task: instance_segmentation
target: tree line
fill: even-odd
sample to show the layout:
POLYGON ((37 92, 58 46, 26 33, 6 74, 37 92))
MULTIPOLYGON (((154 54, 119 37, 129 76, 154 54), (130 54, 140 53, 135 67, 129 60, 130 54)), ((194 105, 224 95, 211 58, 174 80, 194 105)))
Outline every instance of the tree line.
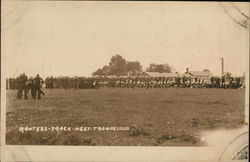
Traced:
MULTIPOLYGON (((143 73, 142 69, 142 65, 137 61, 126 61, 122 56, 117 54, 117 55, 111 57, 109 64, 104 66, 103 67, 98 69, 94 72, 93 71, 92 75, 105 76, 113 76, 111 75, 119 76, 123 76, 130 75, 134 76, 135 75, 139 75, 143 73)), ((163 73, 161 72, 166 72, 170 73, 172 69, 173 68, 169 66, 171 65, 165 64, 156 64, 152 63, 146 69, 147 72, 158 72, 163 73)))

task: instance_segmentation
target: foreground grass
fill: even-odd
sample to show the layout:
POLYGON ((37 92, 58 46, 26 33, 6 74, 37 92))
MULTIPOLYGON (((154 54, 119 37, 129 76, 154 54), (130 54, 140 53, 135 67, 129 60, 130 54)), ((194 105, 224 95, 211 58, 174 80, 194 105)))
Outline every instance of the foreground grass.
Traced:
POLYGON ((199 136, 201 131, 222 128, 236 128, 242 126, 244 122, 244 90, 226 89, 168 89, 106 89, 60 90, 45 90, 46 96, 41 100, 35 101, 31 99, 19 101, 15 99, 16 91, 7 91, 7 127, 6 144, 26 144, 30 145, 34 144, 49 145, 88 145, 141 146, 195 146, 204 145, 199 136), (63 132, 28 132, 22 133, 17 130, 22 126, 48 126, 71 126, 75 127, 80 126, 87 126, 92 127, 99 126, 103 127, 120 126, 130 127, 130 131, 117 131, 63 132))

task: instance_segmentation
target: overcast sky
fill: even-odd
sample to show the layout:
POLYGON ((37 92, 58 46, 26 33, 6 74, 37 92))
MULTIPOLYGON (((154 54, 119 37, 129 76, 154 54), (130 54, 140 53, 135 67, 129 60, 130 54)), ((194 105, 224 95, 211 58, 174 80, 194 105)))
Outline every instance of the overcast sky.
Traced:
MULTIPOLYGON (((116 54, 122 55, 126 60, 133 61, 139 61, 145 69, 150 63, 168 63, 182 74, 188 66, 190 70, 202 70, 206 68, 216 75, 221 74, 221 65, 220 58, 223 57, 225 62, 225 71, 229 71, 236 75, 240 75, 246 71, 249 49, 249 31, 233 22, 226 14, 218 3, 192 2, 128 2, 96 2, 79 2, 57 1, 51 2, 47 1, 43 2, 42 1, 19 3, 13 1, 6 3, 4 12, 6 16, 3 22, 4 26, 2 34, 2 59, 7 77, 17 75, 24 72, 29 75, 34 75, 38 73, 44 77, 51 75, 58 76, 62 75, 71 76, 89 76, 98 68, 108 64, 111 57, 116 54)), ((249 13, 248 3, 234 3, 248 15, 249 13)))

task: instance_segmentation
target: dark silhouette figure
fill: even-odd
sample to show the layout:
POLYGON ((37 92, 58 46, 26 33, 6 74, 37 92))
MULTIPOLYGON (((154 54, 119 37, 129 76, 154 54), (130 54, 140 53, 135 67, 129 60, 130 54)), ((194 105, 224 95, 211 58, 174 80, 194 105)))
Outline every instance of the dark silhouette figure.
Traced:
POLYGON ((43 85, 43 80, 39 75, 38 73, 37 75, 33 80, 33 91, 31 90, 33 93, 33 99, 37 99, 35 98, 40 99, 41 99, 41 95, 42 93, 44 97, 45 93, 41 90, 42 83, 43 85))
POLYGON ((22 74, 17 78, 18 82, 18 88, 17 99, 21 100, 22 99, 22 95, 24 91, 24 99, 27 99, 28 98, 27 93, 26 84, 27 80, 28 80, 26 75, 25 74, 24 72, 23 74, 22 74))

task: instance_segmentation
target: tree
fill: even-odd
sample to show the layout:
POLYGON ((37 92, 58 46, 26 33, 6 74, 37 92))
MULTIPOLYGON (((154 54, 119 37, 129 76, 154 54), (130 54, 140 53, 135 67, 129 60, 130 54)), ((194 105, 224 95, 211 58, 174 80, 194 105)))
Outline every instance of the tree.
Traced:
POLYGON ((121 56, 117 54, 117 55, 111 57, 111 59, 109 65, 125 65, 126 64, 126 60, 121 56))
POLYGON ((91 74, 93 75, 97 75, 104 76, 108 75, 110 71, 110 67, 106 65, 102 68, 100 68, 96 71, 91 74))
POLYGON ((96 69, 98 70, 92 73, 94 75, 100 75, 104 76, 108 75, 123 76, 127 75, 129 73, 133 75, 139 74, 142 72, 142 68, 141 64, 137 61, 129 61, 127 62, 123 57, 119 55, 114 55, 116 56, 112 56, 110 60, 109 65, 106 65, 102 68, 96 69))
POLYGON ((109 64, 110 70, 109 75, 115 75, 119 76, 126 75, 126 61, 123 57, 119 55, 114 55, 116 56, 112 56, 109 64))
POLYGON ((142 68, 141 64, 137 61, 129 61, 128 63, 127 61, 126 70, 128 72, 130 72, 134 75, 138 74, 142 72, 142 68))
POLYGON ((93 71, 92 75, 103 75, 103 72, 101 68, 97 69, 94 73, 93 71))

